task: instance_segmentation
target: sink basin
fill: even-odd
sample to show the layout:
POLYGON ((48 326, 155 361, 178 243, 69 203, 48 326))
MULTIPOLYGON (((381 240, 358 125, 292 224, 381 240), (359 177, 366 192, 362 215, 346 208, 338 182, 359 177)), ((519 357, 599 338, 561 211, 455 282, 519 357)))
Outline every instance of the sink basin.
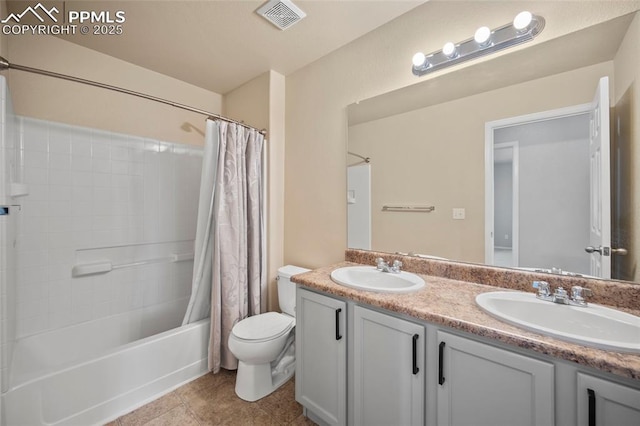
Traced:
POLYGON ((331 273, 331 279, 338 284, 357 289, 362 290, 385 293, 407 293, 416 291, 424 287, 425 283, 424 280, 415 274, 403 271, 399 273, 382 272, 371 266, 355 266, 349 267, 338 268, 331 273))
POLYGON ((596 304, 590 304, 586 307, 563 305, 537 299, 535 294, 520 292, 491 292, 477 295, 476 302, 483 310, 499 319, 514 325, 536 332, 572 342, 602 349, 633 353, 640 353, 640 317, 596 304))

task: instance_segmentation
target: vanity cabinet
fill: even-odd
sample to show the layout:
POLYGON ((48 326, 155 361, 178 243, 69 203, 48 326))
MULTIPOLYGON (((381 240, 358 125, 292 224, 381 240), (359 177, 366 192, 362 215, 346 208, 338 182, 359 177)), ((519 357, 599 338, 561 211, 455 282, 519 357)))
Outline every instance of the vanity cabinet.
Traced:
POLYGON ((559 360, 543 360, 538 356, 529 356, 520 349, 513 349, 425 322, 407 320, 392 312, 387 313, 297 287, 296 364, 296 400, 305 407, 305 413, 318 424, 464 426, 550 426, 557 425, 596 426, 640 426, 640 387, 634 382, 626 382, 614 376, 608 381, 605 375, 593 375, 585 368, 559 360))
POLYGON ((353 309, 353 333, 351 337, 353 341, 353 376, 353 417, 355 425, 424 425, 425 328, 421 325, 355 305, 353 309))
POLYGON ((437 393, 437 426, 484 425, 488 426, 503 425, 515 426, 522 425, 542 425, 546 426, 554 424, 554 365, 549 363, 445 332, 439 330, 437 334, 438 356, 437 393))
POLYGON ((640 426, 640 390, 628 387, 579 372, 577 376, 577 414, 579 426, 606 426, 610 425, 621 426, 640 426))
POLYGON ((298 288, 296 294, 296 369, 295 374, 296 400, 321 420, 330 425, 346 425, 346 397, 347 382, 346 359, 347 353, 346 349, 347 333, 346 322, 347 304, 339 300, 298 288))

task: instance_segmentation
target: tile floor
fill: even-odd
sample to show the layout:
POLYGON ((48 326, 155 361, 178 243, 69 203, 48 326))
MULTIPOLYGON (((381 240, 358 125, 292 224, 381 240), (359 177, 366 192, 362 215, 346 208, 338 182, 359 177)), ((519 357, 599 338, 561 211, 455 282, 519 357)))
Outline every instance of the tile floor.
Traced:
POLYGON ((256 402, 246 402, 237 397, 234 390, 235 382, 235 371, 222 370, 218 375, 208 374, 189 383, 154 401, 111 422, 106 426, 161 426, 248 425, 292 425, 303 426, 316 424, 302 415, 302 406, 295 401, 295 386, 293 378, 275 392, 256 402))

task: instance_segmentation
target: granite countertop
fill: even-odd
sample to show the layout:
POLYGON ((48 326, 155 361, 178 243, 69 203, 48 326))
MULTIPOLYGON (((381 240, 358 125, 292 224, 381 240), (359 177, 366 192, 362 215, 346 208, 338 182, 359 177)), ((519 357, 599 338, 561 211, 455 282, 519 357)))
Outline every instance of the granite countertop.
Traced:
MULTIPOLYGON (((498 320, 481 310, 475 303, 475 298, 478 294, 505 289, 497 287, 430 275, 419 274, 425 281, 425 287, 417 292, 402 294, 379 293, 357 290, 334 283, 329 276, 335 268, 360 265, 353 262, 343 262, 294 276, 292 280, 296 283, 326 293, 440 325, 499 341, 504 343, 586 366, 627 378, 640 380, 640 355, 619 353, 597 349, 563 341, 549 336, 533 333, 498 320)), ((625 308, 622 310, 640 316, 640 310, 625 308)))

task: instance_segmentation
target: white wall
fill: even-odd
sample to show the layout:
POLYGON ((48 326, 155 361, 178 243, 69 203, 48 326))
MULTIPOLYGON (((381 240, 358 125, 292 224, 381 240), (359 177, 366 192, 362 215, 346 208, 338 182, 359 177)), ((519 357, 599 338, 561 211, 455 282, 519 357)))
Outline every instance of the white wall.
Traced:
POLYGON ((17 337, 23 336, 169 301, 186 299, 190 292, 192 262, 160 263, 145 267, 123 269, 105 274, 72 279, 71 271, 74 264, 110 259, 115 264, 167 256, 176 252, 192 252, 192 242, 194 238, 201 163, 201 148, 21 117, 20 122, 20 152, 23 156, 24 183, 28 186, 29 195, 19 198, 23 208, 18 217, 17 251, 17 337))

